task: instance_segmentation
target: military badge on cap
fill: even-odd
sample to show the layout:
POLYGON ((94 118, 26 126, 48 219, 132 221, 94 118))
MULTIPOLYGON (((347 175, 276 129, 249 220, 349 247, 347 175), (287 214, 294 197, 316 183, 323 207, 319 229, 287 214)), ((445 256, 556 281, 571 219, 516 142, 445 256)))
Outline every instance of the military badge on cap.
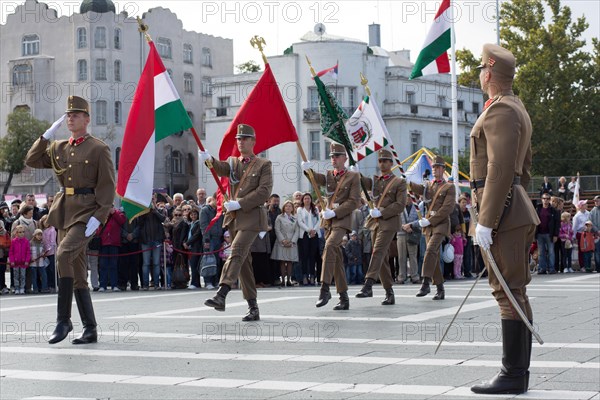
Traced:
POLYGON ((382 149, 378 151, 378 160, 388 160, 393 161, 393 159, 391 151, 384 149, 382 149))
POLYGON ((69 96, 68 99, 67 104, 67 108, 66 113, 73 112, 83 112, 89 115, 89 106, 88 102, 84 99, 80 97, 76 96, 69 96))
POLYGON ((495 44, 488 44, 483 45, 482 57, 481 64, 476 68, 480 69, 488 67, 494 72, 496 72, 512 78, 515 73, 515 67, 516 63, 514 55, 508 50, 495 44))
POLYGON ((255 138, 255 131, 253 127, 249 125, 243 124, 239 124, 237 127, 237 131, 236 138, 240 138, 247 137, 255 138))
POLYGON ((346 151, 344 146, 340 144, 336 143, 331 143, 330 150, 330 156, 337 155, 346 155, 346 151))
POLYGON ((446 167, 445 166, 445 161, 440 155, 436 156, 433 164, 432 165, 433 167, 438 166, 446 167))

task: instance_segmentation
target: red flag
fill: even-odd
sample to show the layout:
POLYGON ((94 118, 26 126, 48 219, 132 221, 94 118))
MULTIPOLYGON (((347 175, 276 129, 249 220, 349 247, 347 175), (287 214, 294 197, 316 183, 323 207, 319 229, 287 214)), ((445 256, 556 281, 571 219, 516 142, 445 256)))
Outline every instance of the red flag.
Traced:
MULTIPOLYGON (((219 160, 225 160, 231 156, 239 156, 236 137, 238 124, 247 124, 254 128, 256 136, 254 151, 257 154, 284 142, 294 142, 298 140, 297 132, 292 122, 278 86, 269 64, 266 64, 264 73, 240 108, 224 136, 219 152, 219 160)), ((223 194, 218 190, 217 197, 217 213, 209 225, 207 231, 219 219, 223 211, 223 194)), ((221 182, 224 188, 229 191, 229 181, 228 177, 222 177, 221 182)))

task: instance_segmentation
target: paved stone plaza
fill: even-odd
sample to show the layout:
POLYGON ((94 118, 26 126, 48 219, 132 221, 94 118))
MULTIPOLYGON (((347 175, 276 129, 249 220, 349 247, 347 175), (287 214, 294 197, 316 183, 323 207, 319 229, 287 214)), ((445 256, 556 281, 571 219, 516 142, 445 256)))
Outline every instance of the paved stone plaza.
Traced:
MULTIPOLYGON (((53 329, 56 310, 56 295, 1 296, 0 399, 293 399, 442 399, 481 398, 468 390, 472 384, 493 376, 500 366, 501 342, 498 310, 486 282, 479 283, 438 353, 433 355, 439 339, 473 281, 454 281, 447 284, 446 301, 434 302, 431 297, 415 298, 418 285, 396 285, 396 306, 380 306, 385 291, 378 285, 373 298, 357 299, 353 297, 360 287, 350 287, 351 310, 342 312, 332 311, 335 299, 322 309, 314 308, 319 288, 277 288, 259 289, 260 323, 241 323, 247 307, 238 289, 229 294, 226 313, 219 313, 202 305, 215 291, 197 290, 103 293, 92 294, 102 334, 97 345, 75 346, 66 341, 50 347, 46 341, 53 329)), ((600 399, 600 274, 574 274, 534 276, 529 291, 535 315, 535 325, 546 343, 542 346, 534 344, 529 393, 516 398, 555 399, 600 399)), ((82 326, 73 303, 75 333, 79 334, 82 326)), ((489 396, 495 399, 515 396, 489 396)))

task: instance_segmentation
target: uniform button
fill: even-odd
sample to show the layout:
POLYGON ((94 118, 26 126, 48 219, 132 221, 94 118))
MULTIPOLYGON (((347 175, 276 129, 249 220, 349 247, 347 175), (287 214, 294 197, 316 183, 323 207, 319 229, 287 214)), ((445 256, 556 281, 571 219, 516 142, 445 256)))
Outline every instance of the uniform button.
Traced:
POLYGON ((72 177, 69 177, 68 180, 71 181, 72 179, 72 177))
POLYGON ((85 160, 85 164, 88 164, 88 160, 85 160))
POLYGON ((76 154, 73 152, 72 151, 71 156, 74 156, 76 154))
POLYGON ((57 161, 59 158, 59 156, 56 156, 57 161))
POLYGON ((72 165, 70 163, 68 167, 71 168, 72 168, 72 165))

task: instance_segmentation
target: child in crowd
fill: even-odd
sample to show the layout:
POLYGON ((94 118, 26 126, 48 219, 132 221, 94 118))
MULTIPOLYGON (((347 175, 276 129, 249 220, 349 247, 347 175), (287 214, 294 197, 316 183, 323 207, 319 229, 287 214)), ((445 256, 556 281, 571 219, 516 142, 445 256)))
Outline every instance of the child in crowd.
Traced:
POLYGON ((362 246, 355 231, 351 231, 350 239, 345 246, 345 251, 347 258, 346 273, 346 277, 348 284, 361 284, 363 280, 362 277, 362 246))
POLYGON ((464 249, 466 245, 467 241, 463 234, 461 225, 457 225, 454 233, 452 238, 450 242, 454 249, 454 263, 453 261, 454 269, 454 279, 464 279, 461 272, 462 268, 464 249))
POLYGON ((40 229, 36 229, 30 242, 30 247, 31 259, 30 263, 31 277, 33 285, 33 293, 41 292, 46 293, 48 292, 46 269, 46 263, 47 261, 43 243, 43 231, 40 229), (38 277, 40 278, 41 284, 41 289, 38 285, 38 277))
POLYGON ((223 263, 226 261, 231 254, 231 247, 232 239, 230 233, 226 230, 223 235, 224 239, 223 248, 219 254, 219 255, 223 261, 223 263))
POLYGON ((579 246, 580 246, 580 250, 583 256, 583 267, 585 268, 585 272, 592 273, 592 267, 591 262, 594 251, 595 250, 594 235, 592 231, 593 223, 589 220, 585 222, 584 230, 581 235, 579 246))
POLYGON ((562 253, 560 268, 560 272, 567 273, 571 273, 575 271, 572 268, 572 250, 574 238, 575 237, 571 222, 571 214, 568 212, 563 212, 561 215, 561 224, 559 232, 559 236, 562 253))
POLYGON ((40 220, 40 225, 43 230, 43 242, 44 248, 48 262, 47 264, 46 271, 48 286, 50 293, 54 293, 56 289, 55 268, 55 254, 57 246, 57 231, 53 226, 49 226, 47 222, 48 215, 46 213, 40 220))
POLYGON ((15 294, 25 294, 25 289, 26 269, 31 259, 30 245, 29 242, 25 236, 25 228, 22 226, 17 226, 14 231, 14 234, 9 251, 9 259, 10 267, 13 268, 14 276, 14 286, 15 294))

